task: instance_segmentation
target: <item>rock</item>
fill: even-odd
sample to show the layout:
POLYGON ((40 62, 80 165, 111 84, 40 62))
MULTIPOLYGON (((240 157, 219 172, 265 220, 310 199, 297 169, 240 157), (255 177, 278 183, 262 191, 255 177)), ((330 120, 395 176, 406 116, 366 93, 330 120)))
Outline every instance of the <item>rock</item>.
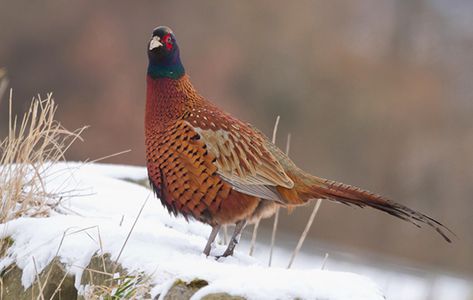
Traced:
POLYGON ((109 254, 102 255, 94 255, 91 259, 88 265, 84 271, 81 280, 81 285, 96 285, 100 286, 107 285, 113 278, 113 274, 117 273, 121 276, 125 275, 126 273, 123 268, 119 264, 115 264, 110 258, 109 254))
MULTIPOLYGON (((39 281, 42 285, 44 299, 49 299, 86 300, 105 298, 112 296, 111 299, 134 299, 138 298, 151 299, 150 293, 151 285, 147 276, 141 273, 137 274, 130 274, 120 265, 113 262, 108 254, 102 256, 98 255, 93 256, 90 262, 84 271, 81 280, 81 285, 85 287, 82 295, 78 295, 78 292, 74 285, 74 278, 66 274, 65 266, 56 257, 39 275, 39 281)), ((0 300, 28 300, 37 298, 40 292, 38 281, 37 279, 32 286, 25 291, 21 283, 22 270, 15 265, 12 265, 1 273, 1 277, 3 292, 3 298, 0 300)), ((181 280, 177 280, 163 299, 168 300, 185 300, 189 299, 199 290, 209 284, 203 280, 197 280, 187 283, 181 280)), ((237 296, 233 296, 226 293, 216 293, 205 296, 203 300, 244 300, 244 298, 237 296)))
POLYGON ((80 300, 91 299, 100 299, 100 295, 104 297, 113 295, 112 299, 129 298, 124 296, 136 296, 139 291, 145 300, 151 298, 148 294, 149 289, 144 290, 135 284, 132 280, 134 277, 128 275, 121 265, 117 264, 111 260, 109 254, 102 255, 97 255, 93 256, 84 271, 81 280, 81 285, 84 286, 84 291, 76 298, 80 300), (127 284, 131 282, 131 286, 127 284))
POLYGON ((202 298, 202 300, 244 300, 246 299, 240 296, 235 296, 225 293, 216 293, 214 294, 210 294, 202 298))
POLYGON ((14 264, 1 272, 2 288, 3 295, 2 300, 26 300, 35 299, 40 293, 40 283, 42 288, 42 294, 45 299, 77 299, 77 291, 74 285, 74 278, 66 274, 65 266, 56 258, 39 274, 39 281, 36 279, 32 286, 25 291, 21 283, 22 270, 14 264))
POLYGON ((166 300, 189 299, 200 289, 203 287, 208 285, 207 281, 201 280, 195 280, 189 283, 179 280, 177 280, 174 284, 169 290, 164 298, 166 300))
MULTIPOLYGON (((181 280, 177 280, 174 284, 169 290, 164 299, 167 300, 180 300, 189 299, 199 290, 209 284, 205 280, 195 280, 189 283, 187 283, 181 280)), ((210 294, 202 298, 204 300, 245 300, 245 298, 238 296, 233 296, 226 293, 216 293, 214 294, 210 294)))

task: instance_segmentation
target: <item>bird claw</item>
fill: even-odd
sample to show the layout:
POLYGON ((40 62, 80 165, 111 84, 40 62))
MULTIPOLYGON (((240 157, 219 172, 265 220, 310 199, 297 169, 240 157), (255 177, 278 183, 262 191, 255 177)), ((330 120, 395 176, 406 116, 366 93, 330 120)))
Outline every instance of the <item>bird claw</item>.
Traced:
POLYGON ((221 258, 226 258, 224 257, 232 256, 233 254, 233 250, 232 252, 228 252, 226 251, 221 255, 219 255, 215 256, 215 260, 217 260, 217 261, 221 258))

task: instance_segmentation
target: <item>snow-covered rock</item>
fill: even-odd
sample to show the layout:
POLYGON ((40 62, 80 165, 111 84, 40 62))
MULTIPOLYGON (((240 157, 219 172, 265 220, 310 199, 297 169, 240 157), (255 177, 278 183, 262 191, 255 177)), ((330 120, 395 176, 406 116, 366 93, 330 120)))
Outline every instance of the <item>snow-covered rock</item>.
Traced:
MULTIPOLYGON (((216 261, 214 257, 206 257, 201 253, 211 228, 200 223, 172 217, 167 213, 149 189, 122 179, 141 180, 146 179, 146 170, 141 167, 72 163, 61 163, 49 168, 46 183, 47 192, 60 192, 64 198, 59 208, 46 218, 21 218, 0 225, 0 238, 10 237, 14 242, 9 248, 6 256, 0 260, 0 271, 13 264, 22 269, 21 284, 27 289, 34 281, 36 272, 40 272, 52 262, 56 257, 74 277, 76 288, 82 291, 81 280, 84 269, 95 254, 108 254, 129 272, 143 272, 151 277, 151 296, 165 295, 177 280, 188 282, 198 279, 208 283, 195 293, 191 299, 199 299, 208 294, 225 293, 250 299, 383 299, 382 293, 370 279, 352 273, 328 271, 317 269, 302 270, 266 267, 263 263, 236 250, 235 256, 216 261)), ((211 254, 215 255, 223 253, 225 247, 218 244, 211 254)))

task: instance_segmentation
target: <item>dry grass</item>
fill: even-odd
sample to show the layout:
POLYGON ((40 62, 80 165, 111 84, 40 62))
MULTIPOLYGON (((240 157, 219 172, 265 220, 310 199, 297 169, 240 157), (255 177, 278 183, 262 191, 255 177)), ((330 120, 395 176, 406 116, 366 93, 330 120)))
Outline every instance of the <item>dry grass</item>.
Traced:
POLYGON ((317 201, 312 212, 300 237, 295 249, 294 250, 292 254, 289 262, 287 268, 290 269, 304 242, 316 216, 320 207, 322 199, 317 199, 317 201))
MULTIPOLYGON (((107 279, 102 282, 91 282, 86 288, 83 295, 86 300, 100 300, 137 299, 145 299, 149 298, 149 292, 151 289, 151 276, 142 272, 126 274, 121 276, 115 276, 121 273, 121 268, 118 262, 141 215, 152 193, 150 192, 141 207, 127 235, 116 259, 108 265, 106 262, 105 254, 102 248, 102 243, 99 229, 97 226, 100 249, 100 258, 102 262, 103 271, 95 270, 88 268, 84 270, 93 273, 98 273, 107 277, 107 279), (109 265, 109 270, 105 267, 109 265)), ((89 227, 83 230, 91 229, 89 227)))
MULTIPOLYGON (((49 191, 45 184, 50 168, 56 163, 65 160, 65 153, 69 148, 80 136, 85 127, 72 131, 65 129, 55 118, 57 106, 53 99, 52 94, 48 94, 44 99, 39 96, 33 99, 29 108, 20 118, 12 114, 12 91, 10 91, 9 103, 8 134, 0 143, 0 224, 24 216, 34 217, 46 216, 60 204, 63 192, 49 191)), ((105 284, 97 285, 91 285, 85 299, 135 299, 144 296, 150 289, 148 277, 142 274, 125 276, 117 278, 111 273, 106 273, 110 278, 105 284)), ((38 278, 35 278, 39 288, 37 299, 44 299, 42 291, 50 276, 49 271, 42 283, 38 278)), ((0 257, 5 255, 7 247, 13 242, 8 238, 0 240, 0 257)), ((0 71, 0 101, 5 90, 6 80, 0 71)), ((67 272, 63 279, 67 276, 67 272)))
MULTIPOLYGON (((91 284, 86 287, 83 296, 85 300, 108 300, 131 299, 144 299, 149 298, 149 292, 151 289, 151 284, 150 277, 142 273, 120 276, 114 276, 113 274, 100 272, 100 273, 111 277, 101 284, 91 284)), ((97 271, 91 270, 95 272, 97 271)))
POLYGON ((74 141, 80 138, 80 134, 86 127, 73 131, 67 131, 55 118, 57 107, 50 93, 44 100, 39 96, 33 99, 29 109, 20 119, 12 114, 12 93, 10 90, 8 136, 0 142, 0 224, 25 215, 33 217, 47 215, 49 211, 57 206, 61 199, 61 194, 47 192, 44 182, 44 176, 52 164, 65 159, 64 154, 74 141))
MULTIPOLYGON (((51 210, 57 207, 62 198, 61 194, 51 192, 46 189, 45 182, 46 173, 53 163, 64 160, 64 154, 74 141, 80 138, 80 134, 86 127, 73 131, 67 131, 55 118, 57 107, 50 93, 44 100, 39 96, 33 99, 27 112, 20 118, 12 114, 12 93, 10 89, 9 106, 8 135, 0 143, 0 223, 4 223, 16 218, 23 216, 35 217, 40 216, 47 216, 51 210)), ((9 246, 14 242, 10 238, 0 239, 0 257, 4 256, 9 246)), ((0 99, 2 99, 7 80, 0 73, 0 99)), ((42 289, 46 284, 42 285, 38 280, 40 291, 38 298, 43 300, 42 289)))

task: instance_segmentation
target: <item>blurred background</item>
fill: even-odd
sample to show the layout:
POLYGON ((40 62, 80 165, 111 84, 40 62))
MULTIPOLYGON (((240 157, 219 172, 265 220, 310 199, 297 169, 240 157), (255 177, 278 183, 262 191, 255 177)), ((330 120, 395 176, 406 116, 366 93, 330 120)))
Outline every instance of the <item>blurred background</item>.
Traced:
MULTIPOLYGON (((325 252, 349 253, 356 260, 381 266, 420 270, 423 277, 433 274, 448 274, 471 286, 473 272, 473 2, 469 0, 378 0, 248 1, 58 1, 0 0, 0 67, 5 67, 14 95, 14 112, 21 113, 35 94, 53 92, 59 105, 58 119, 69 129, 90 125, 84 136, 85 142, 76 144, 69 152, 68 160, 94 159, 128 149, 130 153, 111 158, 105 162, 144 165, 143 119, 145 99, 146 45, 152 29, 158 25, 169 25, 178 37, 183 62, 194 84, 203 95, 234 115, 253 124, 270 136, 276 115, 281 115, 278 145, 284 148, 287 134, 292 133, 291 156, 297 164, 313 174, 355 185, 380 193, 436 218, 453 230, 459 237, 450 245, 430 229, 421 229, 373 210, 361 210, 324 202, 310 233, 311 241, 304 246, 305 251, 323 256, 325 252)), ((297 239, 312 209, 305 207, 281 216, 281 238, 297 239)), ((5 96, 0 101, 0 136, 6 133, 8 104, 5 96)), ((263 222, 263 234, 272 225, 270 220, 263 222)), ((434 299, 428 294, 417 299, 434 299)))

